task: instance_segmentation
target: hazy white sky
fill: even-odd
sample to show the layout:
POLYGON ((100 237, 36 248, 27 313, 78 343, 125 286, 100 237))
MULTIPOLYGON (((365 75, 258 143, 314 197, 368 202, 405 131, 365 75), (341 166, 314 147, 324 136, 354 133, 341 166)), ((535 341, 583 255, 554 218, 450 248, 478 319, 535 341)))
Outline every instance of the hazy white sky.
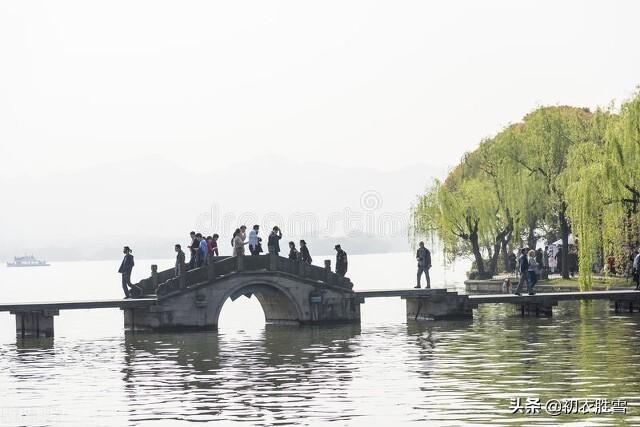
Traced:
POLYGON ((126 1, 99 2, 77 1, 2 1, 0 8, 0 169, 14 180, 25 174, 47 173, 123 159, 143 158, 152 152, 193 170, 213 165, 219 169, 247 159, 273 155, 302 161, 311 159, 338 165, 392 169, 415 163, 454 164, 464 151, 540 104, 572 104, 592 107, 628 97, 640 81, 640 59, 637 27, 640 5, 637 1, 271 1, 126 1))
MULTIPOLYGON (((0 211, 0 254, 14 254, 54 245, 83 251, 88 241, 100 250, 107 240, 140 248, 142 236, 158 237, 167 248, 201 224, 201 214, 217 206, 246 222, 238 213, 293 215, 302 211, 318 214, 320 223, 340 212, 363 211, 363 195, 372 191, 381 202, 375 214, 405 215, 415 198, 435 176, 441 176, 478 142, 541 104, 568 104, 593 107, 628 98, 640 82, 640 55, 638 47, 639 1, 330 1, 5 1, 0 2, 0 187, 3 207, 0 211)), ((213 231, 230 234, 235 222, 226 227, 213 226, 213 231)))

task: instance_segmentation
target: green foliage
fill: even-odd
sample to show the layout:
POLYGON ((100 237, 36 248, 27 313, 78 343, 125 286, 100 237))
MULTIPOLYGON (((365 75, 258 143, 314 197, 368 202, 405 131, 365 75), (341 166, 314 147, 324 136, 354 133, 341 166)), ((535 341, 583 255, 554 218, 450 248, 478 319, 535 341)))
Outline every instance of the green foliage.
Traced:
POLYGON ((414 233, 436 235, 442 242, 447 259, 472 254, 477 261, 501 243, 522 244, 521 238, 531 229, 545 229, 551 236, 563 235, 565 239, 572 230, 579 241, 580 286, 584 291, 592 286, 591 272, 594 266, 611 254, 619 261, 628 258, 630 247, 637 246, 640 202, 640 93, 623 105, 618 115, 610 110, 599 110, 592 114, 589 110, 565 106, 540 108, 525 116, 522 122, 508 126, 492 138, 483 140, 475 151, 466 154, 458 166, 451 171, 444 183, 436 181, 429 191, 420 197, 413 211, 414 233))

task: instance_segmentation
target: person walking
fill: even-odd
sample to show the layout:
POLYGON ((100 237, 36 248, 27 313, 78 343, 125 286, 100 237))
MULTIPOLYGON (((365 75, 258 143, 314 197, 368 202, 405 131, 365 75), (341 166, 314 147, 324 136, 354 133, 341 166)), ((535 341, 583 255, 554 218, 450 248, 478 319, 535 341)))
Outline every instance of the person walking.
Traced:
POLYGON ((312 258, 310 255, 310 253, 305 240, 300 240, 300 257, 301 261, 305 263, 310 264, 312 263, 312 258))
POLYGON ((233 239, 233 256, 245 256, 245 250, 244 246, 249 243, 244 241, 245 235, 241 229, 237 229, 233 239))
POLYGON ((343 250, 339 244, 334 247, 336 251, 336 265, 335 270, 336 274, 341 276, 345 276, 347 272, 348 268, 348 262, 347 253, 343 250))
POLYGON ((299 253, 295 246, 295 242, 291 241, 289 243, 289 249, 290 249, 288 257, 289 260, 295 261, 299 260, 299 253))
POLYGON ((426 289, 430 289, 430 279, 429 270, 431 267, 431 257, 430 252, 425 246, 424 242, 422 240, 419 244, 419 248, 417 249, 416 258, 418 262, 417 281, 415 288, 421 288, 421 278, 423 272, 426 279, 426 289))
POLYGON ((217 234, 213 234, 210 247, 209 248, 210 253, 214 256, 219 256, 218 245, 217 240, 218 242, 219 235, 217 234))
POLYGON ((278 226, 274 226, 268 238, 268 250, 269 254, 274 254, 278 255, 280 251, 279 242, 282 237, 282 233, 278 226))
POLYGON ((134 266, 134 258, 132 254, 131 255, 132 250, 128 246, 124 246, 123 250, 124 256, 122 262, 118 271, 122 276, 122 287, 125 294, 125 298, 130 298, 131 296, 130 288, 133 289, 134 287, 131 283, 131 273, 134 266))
POLYGON ((528 253, 528 271, 527 269, 529 282, 528 295, 534 295, 535 293, 533 289, 538 280, 538 276, 537 272, 539 267, 536 258, 536 251, 530 250, 528 253))
POLYGON ((184 251, 182 251, 181 246, 180 244, 175 244, 174 248, 177 255, 176 254, 175 271, 175 275, 176 277, 180 277, 184 272, 185 266, 185 261, 186 257, 184 251))
POLYGON ((259 225, 254 225, 250 233, 249 234, 249 250, 252 256, 253 255, 259 255, 260 251, 260 246, 261 238, 258 236, 259 232, 259 225))
POLYGON ((518 259, 519 272, 520 274, 519 282, 514 293, 516 295, 521 296, 520 292, 522 288, 525 283, 527 284, 527 289, 529 289, 528 270, 529 265, 528 264, 527 254, 527 250, 528 249, 524 248, 520 250, 520 255, 518 259))

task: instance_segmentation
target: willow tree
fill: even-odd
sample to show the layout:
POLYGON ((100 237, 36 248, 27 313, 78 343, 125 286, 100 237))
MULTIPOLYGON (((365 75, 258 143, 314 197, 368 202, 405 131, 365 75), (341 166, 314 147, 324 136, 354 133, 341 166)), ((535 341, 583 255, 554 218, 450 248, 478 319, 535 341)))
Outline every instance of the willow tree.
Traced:
POLYGON ((607 208, 610 217, 616 216, 624 218, 624 224, 613 224, 609 220, 605 225, 605 236, 607 240, 616 241, 616 237, 623 240, 629 246, 638 246, 638 225, 640 205, 640 92, 633 98, 621 106, 619 116, 607 121, 607 128, 605 136, 605 173, 608 193, 614 202, 607 208), (621 228, 624 234, 620 235, 621 228))
POLYGON ((523 122, 523 131, 518 144, 511 144, 510 158, 532 176, 539 178, 543 183, 548 196, 547 200, 547 216, 557 217, 559 232, 563 243, 562 260, 562 277, 569 278, 568 261, 568 241, 571 230, 569 218, 567 212, 566 186, 558 180, 567 167, 568 154, 571 146, 589 141, 592 114, 588 110, 564 106, 566 107, 542 107, 527 115, 523 122))
POLYGON ((618 260, 625 260, 617 263, 625 267, 625 263, 632 248, 638 246, 638 231, 640 196, 640 171, 637 167, 640 163, 640 94, 622 105, 619 116, 607 111, 599 111, 595 113, 590 138, 592 142, 574 148, 570 156, 569 167, 563 176, 568 190, 569 213, 580 240, 579 260, 581 289, 591 289, 591 268, 595 256, 599 251, 602 256, 612 255, 618 260))
POLYGON ((476 263, 477 270, 480 277, 487 277, 487 273, 482 255, 482 249, 491 241, 494 224, 490 217, 495 212, 496 198, 494 191, 486 182, 475 178, 467 179, 456 179, 455 173, 446 180, 444 184, 436 180, 428 192, 419 198, 417 205, 413 208, 414 227, 414 233, 420 235, 437 235, 442 243, 444 254, 447 260, 451 261, 459 256, 472 255, 476 263))
POLYGON ((487 220, 493 220, 494 227, 493 238, 493 248, 490 259, 489 271, 493 274, 497 273, 497 266, 500 253, 504 256, 503 265, 508 266, 508 251, 507 247, 512 237, 514 230, 514 207, 512 203, 514 190, 513 175, 504 152, 504 146, 500 134, 493 138, 485 140, 481 143, 479 148, 469 155, 469 161, 473 160, 477 169, 476 177, 485 181, 492 189, 495 195, 495 204, 492 217, 487 220))
POLYGON ((604 152, 603 147, 595 143, 585 143, 574 146, 570 151, 568 163, 569 167, 563 173, 563 183, 566 187, 566 198, 568 206, 568 213, 572 220, 574 234, 580 238, 579 263, 579 279, 580 289, 584 291, 591 290, 592 286, 592 276, 591 272, 595 254, 602 245, 602 220, 604 208, 608 202, 603 196, 603 180, 605 167, 602 161, 604 152))

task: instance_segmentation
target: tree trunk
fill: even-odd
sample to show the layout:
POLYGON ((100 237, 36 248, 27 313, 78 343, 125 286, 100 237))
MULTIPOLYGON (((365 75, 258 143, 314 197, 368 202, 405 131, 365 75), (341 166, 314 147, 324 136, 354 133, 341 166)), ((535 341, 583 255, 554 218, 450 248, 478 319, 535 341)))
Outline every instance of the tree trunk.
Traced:
POLYGON ((570 231, 568 222, 566 216, 566 203, 562 202, 558 217, 559 221, 561 235, 562 245, 563 245, 561 254, 562 256, 562 271, 561 271, 563 279, 569 279, 569 266, 568 262, 569 256, 569 237, 570 231))
POLYGON ((501 248, 501 242, 502 238, 497 236, 494 245, 494 250, 490 260, 489 272, 492 276, 497 274, 497 263, 499 256, 501 248))
POLYGON ((486 275, 483 261, 480 249, 478 233, 477 234, 477 229, 470 233, 469 238, 471 245, 473 254, 475 259, 478 272, 480 278, 484 278, 486 275))
POLYGON ((505 272, 509 272, 510 271, 509 260, 509 252, 508 243, 509 239, 508 238, 504 238, 501 243, 501 250, 503 255, 503 259, 505 272))
POLYGON ((536 224, 535 222, 528 226, 527 244, 529 249, 536 249, 537 239, 535 236, 535 232, 536 224))

